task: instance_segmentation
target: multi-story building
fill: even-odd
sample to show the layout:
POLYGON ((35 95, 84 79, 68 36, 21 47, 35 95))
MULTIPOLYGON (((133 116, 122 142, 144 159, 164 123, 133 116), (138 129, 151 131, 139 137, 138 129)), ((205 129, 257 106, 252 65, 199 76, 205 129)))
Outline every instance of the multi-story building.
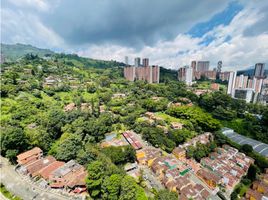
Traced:
POLYGON ((124 69, 124 76, 127 80, 131 81, 140 80, 146 81, 149 83, 159 83, 160 71, 160 67, 158 66, 149 66, 149 61, 147 58, 144 62, 145 66, 141 66, 137 63, 141 62, 136 58, 135 59, 135 66, 125 66, 124 69), (137 65, 139 66, 136 66, 137 65))
POLYGON ((265 68, 265 63, 256 63, 255 65, 254 76, 260 78, 264 78, 265 68))
POLYGON ((266 86, 267 85, 265 79, 254 77, 250 80, 249 77, 244 75, 236 76, 236 72, 230 72, 229 80, 228 85, 227 94, 231 95, 233 98, 237 98, 246 100, 246 102, 254 102, 252 103, 258 102, 256 101, 262 102, 265 104, 266 100, 264 99, 268 99, 268 95, 267 91, 266 86))
POLYGON ((142 63, 142 64, 144 67, 148 67, 149 65, 149 58, 143 58, 142 63))
POLYGON ((249 88, 238 88, 234 90, 234 94, 233 97, 237 99, 242 99, 246 101, 248 103, 252 101, 253 101, 254 94, 254 90, 249 88))
POLYGON ((125 64, 128 65, 129 65, 128 56, 125 56, 125 64))
POLYGON ((192 61, 191 63, 191 67, 192 67, 194 73, 196 70, 196 61, 192 61))
POLYGON ((236 72, 230 72, 229 77, 228 86, 227 90, 227 94, 232 95, 234 91, 235 85, 236 76, 236 72))
POLYGON ((193 61, 192 60, 191 65, 193 76, 197 80, 202 78, 200 77, 204 77, 213 80, 215 80, 217 75, 217 71, 216 67, 214 70, 209 70, 209 61, 193 61))
POLYGON ((181 81, 185 82, 187 86, 188 85, 192 85, 193 74, 193 70, 192 67, 188 66, 186 66, 181 68, 180 68, 178 72, 178 80, 181 81))
POLYGON ((136 71, 136 67, 134 66, 125 66, 124 69, 124 76, 127 80, 132 81, 134 81, 136 76, 135 77, 136 72, 134 71, 136 71))
POLYGON ((141 65, 140 60, 139 56, 138 58, 137 56, 134 60, 134 65, 135 67, 139 67, 141 65))
POLYGON ((235 86, 233 87, 238 88, 246 88, 247 87, 248 77, 249 76, 244 76, 243 74, 241 75, 236 77, 235 82, 235 86))
POLYGON ((200 72, 204 72, 209 70, 209 61, 198 61, 197 64, 196 71, 200 72))
POLYGON ((258 97, 258 102, 262 104, 267 105, 268 103, 268 78, 267 78, 263 80, 262 84, 261 91, 258 97))
POLYGON ((43 154, 43 152, 40 148, 36 147, 34 147, 34 148, 30 150, 25 152, 18 155, 17 156, 17 161, 19 165, 23 165, 31 163, 42 158, 43 154))
POLYGON ((228 81, 229 80, 230 72, 220 72, 219 75, 219 79, 222 81, 228 81))

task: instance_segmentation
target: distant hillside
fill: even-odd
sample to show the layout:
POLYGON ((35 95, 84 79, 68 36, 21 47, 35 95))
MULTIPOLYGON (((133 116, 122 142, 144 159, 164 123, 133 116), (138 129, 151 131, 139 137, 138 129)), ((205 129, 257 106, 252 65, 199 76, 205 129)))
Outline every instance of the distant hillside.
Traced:
POLYGON ((112 60, 108 61, 102 60, 98 60, 89 58, 81 57, 75 54, 65 54, 61 53, 59 54, 55 54, 53 57, 59 61, 71 66, 87 67, 106 68, 122 66, 126 65, 123 63, 112 60))
POLYGON ((35 47, 31 45, 19 44, 21 43, 13 44, 5 44, 1 43, 1 52, 3 55, 6 61, 15 61, 20 58, 21 58, 27 54, 32 54, 40 56, 38 57, 43 57, 46 55, 53 55, 54 53, 54 52, 48 49, 43 49, 35 47))
MULTIPOLYGON (((251 78, 254 74, 255 67, 253 66, 247 69, 243 70, 241 70, 237 71, 237 75, 241 75, 242 74, 247 76, 251 76, 251 78)), ((265 70, 264 74, 267 75, 268 74, 268 70, 266 66, 265 69, 265 70)))
POLYGON ((160 82, 164 82, 170 80, 177 81, 177 70, 168 69, 161 67, 160 68, 160 82))
POLYGON ((19 44, 20 43, 14 44, 5 44, 1 43, 1 53, 2 53, 5 60, 5 62, 15 61, 21 58, 25 57, 25 55, 29 54, 38 55, 39 57, 43 57, 48 56, 58 60, 60 62, 62 62, 70 66, 86 67, 107 68, 120 66, 124 66, 124 63, 122 63, 115 61, 110 61, 98 60, 89 58, 81 57, 75 54, 56 53, 48 49, 43 49, 35 47, 31 45, 19 44))
POLYGON ((254 66, 249 68, 248 69, 242 70, 237 71, 237 75, 241 75, 241 74, 249 76, 253 76, 254 72, 254 66))

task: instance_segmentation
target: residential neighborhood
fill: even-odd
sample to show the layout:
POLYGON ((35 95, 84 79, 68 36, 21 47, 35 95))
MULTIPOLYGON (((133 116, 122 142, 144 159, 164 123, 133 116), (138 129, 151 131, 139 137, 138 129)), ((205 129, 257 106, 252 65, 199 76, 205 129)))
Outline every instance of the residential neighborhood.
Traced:
POLYGON ((7 200, 268 200, 268 16, 268 0, 220 0, 185 1, 179 0, 138 0, 134 1, 112 0, 68 0, 1 0, 0 113, 0 199, 7 200))
POLYGON ((49 156, 43 157, 43 152, 40 148, 36 147, 17 156, 18 167, 17 165, 16 169, 17 171, 22 174, 31 178, 31 179, 40 181, 40 178, 43 179, 42 187, 47 188, 45 187, 55 188, 53 189, 59 188, 64 189, 66 192, 75 194, 76 193, 80 194, 86 191, 86 186, 85 179, 87 175, 87 171, 84 167, 73 160, 66 163, 61 161, 57 161, 53 156, 49 156))

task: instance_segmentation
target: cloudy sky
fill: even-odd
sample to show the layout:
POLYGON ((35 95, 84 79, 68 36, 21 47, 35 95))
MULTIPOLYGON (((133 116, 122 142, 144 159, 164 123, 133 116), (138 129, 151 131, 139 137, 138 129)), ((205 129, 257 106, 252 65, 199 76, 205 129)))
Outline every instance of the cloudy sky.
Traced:
POLYGON ((219 60, 223 60, 223 70, 232 70, 248 68, 258 62, 264 62, 268 65, 268 0, 262 0, 174 0, 44 0, 1 0, 1 39, 3 43, 24 43, 61 52, 76 53, 82 56, 100 59, 124 61, 124 56, 129 56, 130 64, 136 56, 150 58, 150 63, 159 65, 169 68, 177 69, 193 60, 210 60, 212 69, 219 60))

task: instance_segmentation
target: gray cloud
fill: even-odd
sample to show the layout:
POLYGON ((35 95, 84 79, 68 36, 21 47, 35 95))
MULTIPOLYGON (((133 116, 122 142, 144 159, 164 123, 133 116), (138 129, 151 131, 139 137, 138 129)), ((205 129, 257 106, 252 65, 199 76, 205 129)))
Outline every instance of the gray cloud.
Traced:
POLYGON ((228 1, 219 1, 211 0, 201 1, 191 0, 185 1, 171 0, 167 1, 161 0, 138 0, 134 1, 118 0, 98 0, 94 1, 76 0, 64 0, 59 3, 58 6, 48 13, 42 13, 40 18, 45 25, 50 27, 68 43, 72 45, 93 44, 110 43, 130 46, 141 47, 144 45, 152 45, 160 40, 169 40, 174 38, 179 33, 185 32, 196 23, 208 19, 216 13, 224 9, 227 5, 228 1))
POLYGON ((253 25, 245 30, 243 33, 246 36, 256 36, 262 33, 268 33, 268 11, 267 13, 268 8, 268 4, 266 2, 266 5, 265 5, 259 10, 258 15, 262 18, 253 25))

